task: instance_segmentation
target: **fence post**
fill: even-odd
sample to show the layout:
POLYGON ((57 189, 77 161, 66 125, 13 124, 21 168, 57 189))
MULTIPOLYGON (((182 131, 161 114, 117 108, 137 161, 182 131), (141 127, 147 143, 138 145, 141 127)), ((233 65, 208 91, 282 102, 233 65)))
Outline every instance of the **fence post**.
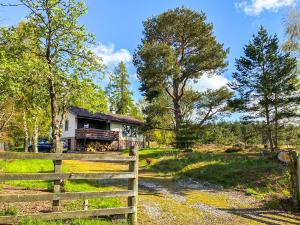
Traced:
MULTIPOLYGON (((62 171, 62 160, 53 160, 54 166, 54 173, 61 173, 62 171)), ((53 192, 56 193, 60 193, 61 191, 61 187, 62 181, 60 180, 54 180, 54 187, 53 192)), ((53 201, 52 205, 52 209, 55 213, 56 212, 60 210, 60 200, 58 199, 54 200, 53 201)), ((62 147, 61 143, 57 143, 58 146, 56 147, 58 148, 57 151, 58 153, 62 153, 62 147)))
POLYGON ((300 208, 300 159, 296 151, 292 151, 291 153, 290 151, 290 160, 291 158, 290 165, 290 176, 291 178, 290 185, 292 197, 293 202, 295 210, 300 208))
POLYGON ((298 189, 297 190, 298 195, 296 196, 298 197, 297 200, 297 209, 300 209, 300 158, 298 154, 297 157, 297 183, 298 181, 297 186, 298 189))
MULTIPOLYGON (((54 165, 54 172, 57 173, 61 173, 62 169, 62 160, 55 160, 53 161, 54 165)), ((54 180, 54 193, 60 193, 61 191, 61 180, 54 180)), ((60 207, 60 201, 58 198, 57 200, 53 200, 53 205, 52 203, 53 209, 54 213, 55 212, 59 211, 60 207)))
POLYGON ((128 218, 132 225, 137 225, 137 214, 138 194, 138 150, 138 146, 134 146, 130 147, 129 155, 131 156, 135 156, 137 160, 129 162, 129 172, 134 172, 135 174, 135 178, 132 178, 128 180, 128 190, 133 190, 134 192, 134 196, 128 197, 128 206, 134 208, 134 213, 128 215, 128 218))

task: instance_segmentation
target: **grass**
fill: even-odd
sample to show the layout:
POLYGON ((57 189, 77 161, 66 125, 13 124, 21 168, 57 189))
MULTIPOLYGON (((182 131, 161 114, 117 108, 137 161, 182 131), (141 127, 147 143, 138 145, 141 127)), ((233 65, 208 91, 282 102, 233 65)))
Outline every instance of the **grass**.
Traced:
POLYGON ((224 188, 244 191, 246 194, 254 196, 261 199, 273 195, 280 193, 285 196, 289 195, 288 188, 288 180, 289 178, 287 165, 284 164, 276 160, 260 156, 248 156, 247 153, 239 154, 232 153, 227 155, 216 153, 199 151, 195 151, 190 153, 184 153, 177 150, 169 149, 145 149, 140 151, 141 166, 153 172, 169 174, 175 177, 188 177, 205 181, 214 184, 223 186, 224 188), (153 159, 152 164, 147 166, 145 162, 148 158, 153 159))
MULTIPOLYGON (((192 152, 183 152, 175 149, 167 148, 149 148, 140 150, 139 155, 140 160, 139 165, 142 170, 149 171, 154 174, 153 178, 159 177, 160 174, 165 174, 176 179, 186 178, 187 177, 204 181, 214 184, 220 185, 229 190, 233 189, 242 191, 248 195, 254 196, 259 199, 263 199, 270 198, 269 205, 274 208, 278 207, 279 202, 278 198, 285 198, 289 197, 288 184, 288 167, 276 160, 260 156, 250 156, 248 152, 224 154, 215 149, 207 149, 195 150, 192 152)), ((53 165, 52 161, 42 160, 11 160, 9 161, 0 161, 0 170, 7 173, 20 172, 24 173, 31 172, 53 172, 53 165)), ((64 182, 64 190, 69 192, 88 191, 100 191, 121 189, 125 187, 118 184, 120 183, 105 183, 93 180, 72 180, 64 182)), ((63 172, 96 172, 102 170, 126 170, 128 166, 96 162, 63 161, 63 172)), ((225 196, 218 196, 218 198, 213 195, 200 195, 192 192, 187 194, 196 202, 200 201, 212 206, 224 208, 228 207, 229 201, 225 196)), ((90 209, 101 208, 120 207, 126 200, 117 198, 97 198, 89 200, 90 209)), ((110 220, 73 220, 69 221, 59 221, 51 223, 45 223, 41 221, 22 221, 25 225, 46 224, 111 224, 110 220)), ((11 181, 4 183, 9 185, 25 187, 31 189, 33 188, 52 189, 52 182, 42 181, 11 181)), ((74 210, 82 208, 82 200, 64 202, 64 210, 74 210)), ((12 210, 0 212, 3 214, 16 213, 12 210)))
MULTIPOLYGON (((54 167, 52 160, 11 160, 3 161, 0 161, 0 172, 11 173, 42 173, 53 172, 54 167)), ((118 189, 109 183, 102 183, 101 181, 91 180, 68 180, 64 182, 63 189, 67 192, 85 192, 114 190, 118 189)), ((103 165, 92 164, 89 162, 69 161, 65 161, 63 164, 63 172, 91 172, 105 170, 103 165)), ((90 225, 88 224, 105 225, 112 224, 110 220, 90 219, 83 220, 79 220, 59 221, 49 222, 25 220, 20 224, 26 225, 49 224, 58 225, 62 224, 79 225, 90 225)), ((121 207, 124 200, 120 198, 111 197, 107 198, 101 198, 89 199, 89 209, 110 208, 121 207)), ((8 185, 22 187, 29 189, 45 189, 52 190, 53 186, 53 182, 49 181, 7 181, 3 184, 8 185)), ((63 210, 67 211, 70 210, 78 210, 82 209, 83 200, 74 200, 72 201, 65 201, 63 205, 63 210)), ((13 208, 8 208, 0 212, 0 215, 16 215, 18 211, 13 208)), ((126 224, 128 223, 121 222, 116 224, 126 224)), ((110 167, 106 165, 107 168, 110 167)))
POLYGON ((9 208, 6 208, 2 211, 0 211, 0 216, 12 216, 17 215, 18 210, 16 208, 12 207, 7 207, 9 208))
MULTIPOLYGON (((76 220, 58 221, 53 221, 53 222, 38 220, 25 220, 21 221, 20 225, 111 225, 112 223, 110 220, 106 219, 74 219, 76 220)), ((117 222, 113 224, 120 225, 124 225, 128 223, 124 222, 117 222)))

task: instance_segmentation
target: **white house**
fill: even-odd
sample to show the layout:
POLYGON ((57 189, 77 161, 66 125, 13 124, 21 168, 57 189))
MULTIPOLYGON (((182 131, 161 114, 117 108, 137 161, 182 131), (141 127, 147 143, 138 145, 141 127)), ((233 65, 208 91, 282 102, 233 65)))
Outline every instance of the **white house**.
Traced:
POLYGON ((134 118, 127 116, 115 114, 91 113, 85 109, 77 107, 70 107, 66 117, 63 129, 62 140, 68 143, 68 150, 86 150, 91 144, 99 146, 105 146, 111 149, 123 149, 135 145, 142 147, 144 146, 144 136, 139 132, 139 128, 143 123, 143 122, 134 118))

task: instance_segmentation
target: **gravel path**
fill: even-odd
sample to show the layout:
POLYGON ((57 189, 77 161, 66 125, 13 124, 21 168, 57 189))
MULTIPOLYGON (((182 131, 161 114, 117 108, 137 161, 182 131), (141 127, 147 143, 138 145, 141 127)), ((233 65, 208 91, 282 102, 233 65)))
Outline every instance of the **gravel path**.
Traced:
POLYGON ((150 224, 176 225, 195 224, 208 224, 260 224, 277 225, 300 224, 300 216, 283 211, 279 211, 263 209, 261 203, 251 197, 247 196, 242 193, 234 191, 226 191, 221 187, 199 182, 192 180, 181 180, 175 182, 169 179, 153 179, 148 175, 144 177, 142 173, 139 182, 140 193, 139 200, 140 208, 139 213, 139 224, 143 225, 150 224))

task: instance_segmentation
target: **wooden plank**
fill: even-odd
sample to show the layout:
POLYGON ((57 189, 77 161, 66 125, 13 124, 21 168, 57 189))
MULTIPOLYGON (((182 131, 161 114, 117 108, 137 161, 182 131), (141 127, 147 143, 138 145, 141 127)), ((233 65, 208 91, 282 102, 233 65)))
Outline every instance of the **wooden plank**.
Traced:
POLYGON ((4 174, 0 174, 0 181, 11 180, 62 180, 69 179, 73 180, 80 179, 126 179, 135 178, 135 173, 131 172, 107 172, 103 173, 20 173, 4 174))
POLYGON ((105 192, 72 192, 58 193, 36 194, 31 194, 25 195, 27 194, 13 195, 0 195, 0 202, 4 203, 4 202, 8 203, 17 202, 26 202, 45 201, 62 200, 83 199, 93 198, 104 197, 112 197, 133 196, 135 195, 134 191, 109 191, 105 192))
POLYGON ((113 162, 127 162, 134 161, 137 159, 133 156, 126 156, 111 154, 88 154, 66 153, 25 153, 5 152, 0 152, 0 159, 34 159, 55 160, 85 160, 92 161, 113 162))
POLYGON ((129 171, 134 173, 135 174, 135 178, 132 178, 128 180, 128 190, 132 190, 135 194, 134 196, 129 196, 128 199, 128 207, 133 207, 135 210, 135 212, 131 214, 127 215, 129 216, 129 221, 130 221, 132 225, 137 225, 137 208, 138 198, 137 200, 138 194, 138 147, 136 146, 130 148, 130 153, 129 151, 130 156, 135 156, 137 160, 129 163, 129 171))
POLYGON ((0 224, 14 224, 19 222, 24 219, 30 219, 35 220, 39 219, 46 220, 57 220, 74 219, 85 218, 101 216, 107 216, 125 214, 130 214, 135 212, 135 209, 132 207, 124 207, 122 208, 116 208, 98 209, 85 211, 85 210, 74 211, 62 212, 42 213, 17 216, 4 216, 0 217, 0 224))

